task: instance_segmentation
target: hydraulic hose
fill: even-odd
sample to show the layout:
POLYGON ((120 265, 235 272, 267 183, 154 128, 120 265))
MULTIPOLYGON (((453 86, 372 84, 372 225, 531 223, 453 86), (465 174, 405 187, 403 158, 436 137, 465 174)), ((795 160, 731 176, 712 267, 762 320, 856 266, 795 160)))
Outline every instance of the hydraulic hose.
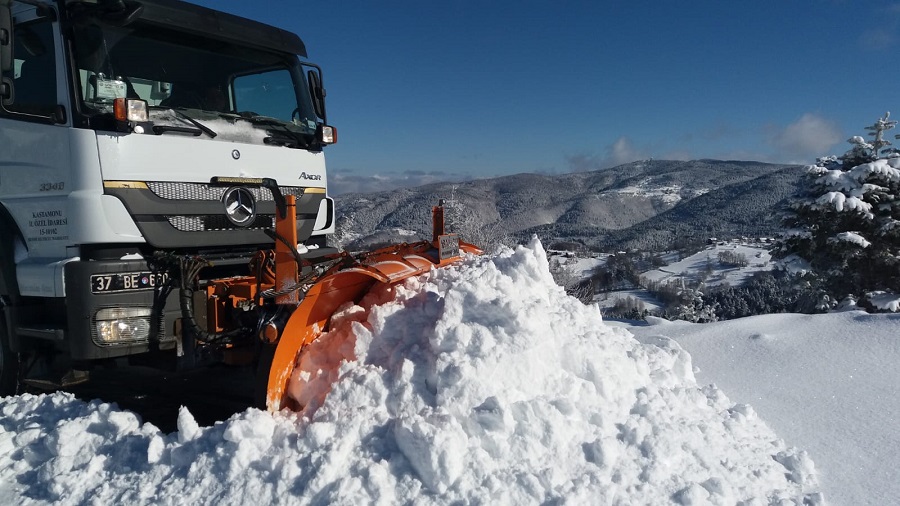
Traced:
POLYGON ((231 331, 219 333, 211 333, 206 331, 197 323, 194 312, 193 296, 195 291, 193 287, 202 269, 211 265, 209 261, 199 256, 178 256, 171 253, 157 252, 153 258, 161 264, 169 267, 169 272, 178 279, 173 282, 179 287, 179 304, 182 316, 183 332, 204 344, 212 344, 219 343, 246 333, 246 329, 236 329, 231 331))

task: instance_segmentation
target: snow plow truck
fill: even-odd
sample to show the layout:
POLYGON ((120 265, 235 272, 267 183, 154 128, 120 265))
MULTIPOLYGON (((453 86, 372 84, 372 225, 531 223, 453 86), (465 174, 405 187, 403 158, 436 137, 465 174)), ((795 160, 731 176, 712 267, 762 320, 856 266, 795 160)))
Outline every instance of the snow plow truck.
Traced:
POLYGON ((0 394, 9 395, 30 387, 62 388, 88 380, 93 367, 114 361, 182 371, 219 363, 256 367, 254 403, 272 410, 300 407, 285 393, 299 354, 328 328, 330 316, 338 307, 359 299, 376 284, 391 284, 453 262, 464 252, 478 253, 478 248, 444 232, 442 206, 432 208, 432 239, 350 254, 329 245, 327 238, 336 231, 334 201, 328 196, 323 149, 336 141, 337 130, 327 123, 322 68, 308 61, 305 45, 296 34, 254 21, 177 0, 0 0, 0 360, 0 394))

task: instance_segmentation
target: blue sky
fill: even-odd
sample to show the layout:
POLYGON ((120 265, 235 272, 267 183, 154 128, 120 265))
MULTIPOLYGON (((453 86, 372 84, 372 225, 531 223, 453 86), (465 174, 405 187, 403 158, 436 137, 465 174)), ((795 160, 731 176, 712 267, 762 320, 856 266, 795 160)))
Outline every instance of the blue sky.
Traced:
POLYGON ((339 129, 339 143, 327 150, 332 192, 384 189, 441 180, 458 180, 524 172, 557 173, 603 168, 643 158, 672 159, 710 158, 812 163, 817 156, 844 153, 848 136, 860 134, 883 113, 899 107, 900 3, 869 1, 628 1, 341 1, 329 2, 205 0, 196 2, 298 32, 306 44, 311 60, 325 68, 329 121, 339 129))

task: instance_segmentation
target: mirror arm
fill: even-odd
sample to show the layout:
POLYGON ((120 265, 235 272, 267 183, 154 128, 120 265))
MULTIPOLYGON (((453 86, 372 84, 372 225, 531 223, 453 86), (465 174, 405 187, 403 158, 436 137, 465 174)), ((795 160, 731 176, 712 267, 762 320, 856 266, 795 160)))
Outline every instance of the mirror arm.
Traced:
POLYGON ((56 124, 65 124, 67 121, 67 112, 65 106, 58 104, 54 109, 53 115, 53 119, 56 124))
POLYGON ((316 114, 327 124, 327 120, 325 104, 325 97, 326 93, 323 84, 322 71, 319 66, 312 63, 303 62, 302 65, 311 69, 307 74, 306 78, 308 87, 316 114))

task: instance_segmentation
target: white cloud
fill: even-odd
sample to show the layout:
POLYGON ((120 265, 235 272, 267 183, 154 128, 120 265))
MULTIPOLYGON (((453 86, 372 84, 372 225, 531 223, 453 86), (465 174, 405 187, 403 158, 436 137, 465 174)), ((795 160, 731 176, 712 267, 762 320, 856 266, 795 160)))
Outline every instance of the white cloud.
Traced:
POLYGON ((878 22, 878 26, 869 27, 862 32, 858 39, 860 48, 867 51, 878 50, 882 51, 894 48, 897 44, 897 38, 896 34, 898 26, 900 26, 900 3, 893 3, 880 9, 878 22))
POLYGON ((813 113, 805 113, 796 121, 783 128, 776 129, 770 140, 771 145, 777 150, 779 158, 786 162, 799 163, 807 163, 817 157, 829 154, 829 150, 844 139, 841 130, 835 122, 813 113))
POLYGON ((896 41, 896 38, 893 31, 882 28, 873 28, 866 31, 860 36, 859 41, 861 47, 866 50, 881 50, 888 49, 894 46, 896 41))
POLYGON ((633 142, 627 137, 622 136, 611 145, 607 147, 607 158, 610 162, 610 166, 615 166, 645 158, 645 156, 636 149, 633 142))
POLYGON ((568 163, 573 171, 578 172, 596 170, 613 167, 626 163, 648 158, 647 154, 636 148, 632 140, 626 136, 622 136, 606 147, 604 156, 582 154, 572 155, 566 157, 568 163))

